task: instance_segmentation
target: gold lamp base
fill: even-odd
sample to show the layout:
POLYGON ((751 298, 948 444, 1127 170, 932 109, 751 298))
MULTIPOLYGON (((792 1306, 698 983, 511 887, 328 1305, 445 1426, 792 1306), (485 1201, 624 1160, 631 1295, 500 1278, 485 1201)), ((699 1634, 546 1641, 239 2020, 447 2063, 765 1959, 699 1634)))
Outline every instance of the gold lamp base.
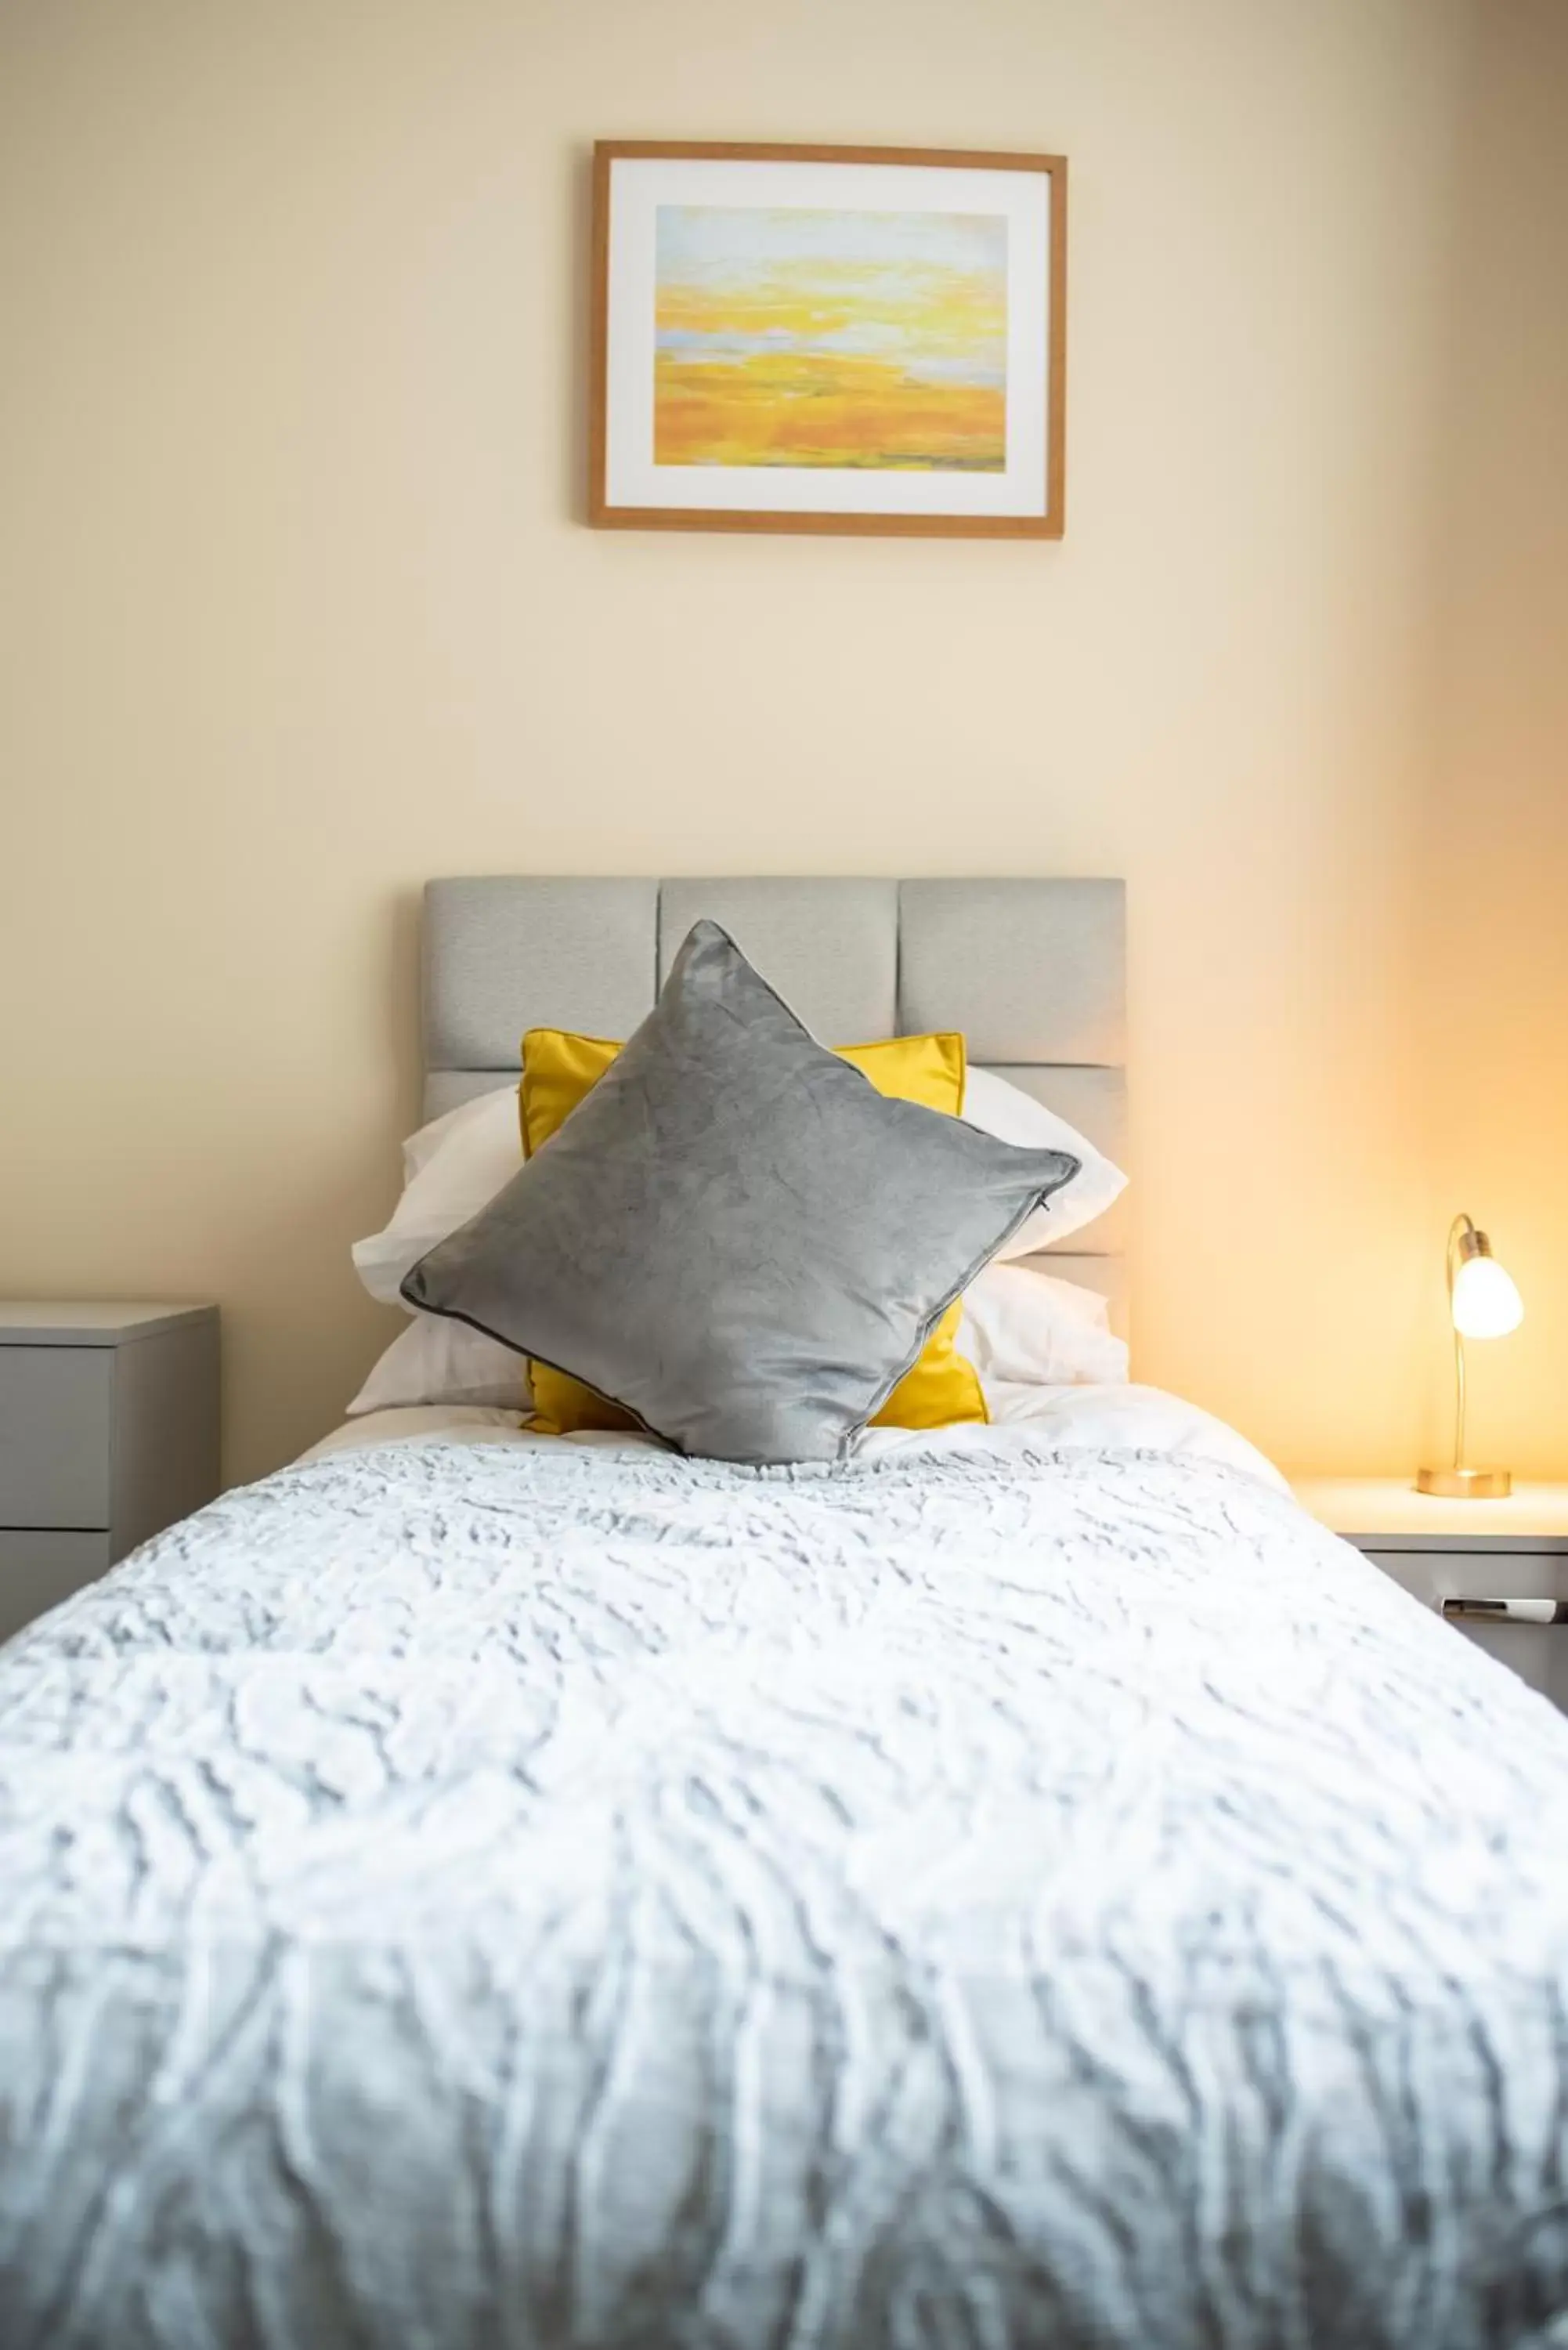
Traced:
POLYGON ((1425 1494, 1453 1499, 1489 1500, 1507 1497, 1511 1492, 1511 1472, 1506 1469, 1420 1468, 1415 1489, 1425 1494))

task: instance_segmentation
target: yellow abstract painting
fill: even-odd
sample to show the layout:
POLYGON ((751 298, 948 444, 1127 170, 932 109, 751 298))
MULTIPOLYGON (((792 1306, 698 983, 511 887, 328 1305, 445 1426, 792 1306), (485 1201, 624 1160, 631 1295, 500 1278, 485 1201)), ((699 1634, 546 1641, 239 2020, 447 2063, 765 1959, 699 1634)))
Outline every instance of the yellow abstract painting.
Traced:
POLYGON ((656 224, 654 457, 659 466, 794 467, 1002 473, 1006 466, 1007 221, 983 214, 659 205, 656 224))

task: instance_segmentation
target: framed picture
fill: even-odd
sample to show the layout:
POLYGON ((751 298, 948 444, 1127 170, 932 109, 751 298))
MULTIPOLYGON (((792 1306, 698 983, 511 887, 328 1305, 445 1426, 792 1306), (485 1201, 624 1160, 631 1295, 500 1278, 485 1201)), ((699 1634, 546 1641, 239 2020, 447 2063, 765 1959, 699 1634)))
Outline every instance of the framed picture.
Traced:
POLYGON ((845 147, 602 142, 595 150, 589 518, 599 526, 1061 537, 1064 525, 1066 164, 1062 157, 845 147))

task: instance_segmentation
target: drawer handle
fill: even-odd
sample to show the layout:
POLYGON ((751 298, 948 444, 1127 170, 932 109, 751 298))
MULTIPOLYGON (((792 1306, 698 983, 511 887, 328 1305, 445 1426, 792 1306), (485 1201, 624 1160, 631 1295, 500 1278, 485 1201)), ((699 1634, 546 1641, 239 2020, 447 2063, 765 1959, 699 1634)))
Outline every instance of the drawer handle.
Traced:
POLYGON ((1472 1598, 1467 1597, 1448 1597, 1443 1599, 1441 1612, 1449 1619, 1512 1623, 1534 1626, 1568 1625, 1568 1601, 1532 1597, 1472 1598))

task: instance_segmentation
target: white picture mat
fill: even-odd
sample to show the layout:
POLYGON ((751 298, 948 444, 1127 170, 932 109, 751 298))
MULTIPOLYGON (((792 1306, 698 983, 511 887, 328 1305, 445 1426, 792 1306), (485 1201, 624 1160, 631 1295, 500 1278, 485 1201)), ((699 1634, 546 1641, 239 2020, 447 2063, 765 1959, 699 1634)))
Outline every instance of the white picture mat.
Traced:
POLYGON ((1037 516, 1046 513, 1052 181, 1042 172, 875 164, 615 158, 610 165, 605 496, 609 506, 829 513, 1037 516), (785 467, 659 466, 654 460, 656 222, 661 205, 967 213, 1005 218, 1008 225, 1006 466, 1001 473, 785 467))

